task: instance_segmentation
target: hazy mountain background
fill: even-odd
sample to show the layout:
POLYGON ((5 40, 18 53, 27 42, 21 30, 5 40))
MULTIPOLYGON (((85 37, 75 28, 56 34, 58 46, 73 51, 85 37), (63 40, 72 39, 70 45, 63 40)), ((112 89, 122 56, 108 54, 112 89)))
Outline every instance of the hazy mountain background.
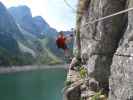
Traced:
MULTIPOLYGON (((49 26, 49 24, 40 16, 38 16, 32 17, 32 13, 30 9, 26 6, 24 6, 12 7, 8 9, 0 2, 0 65, 18 65, 37 64, 49 64, 64 63, 64 56, 62 51, 57 48, 55 43, 55 39, 58 33, 57 30, 49 26)), ((68 34, 72 34, 72 32, 70 31, 67 31, 63 32, 67 35, 68 34)), ((70 43, 69 47, 72 49, 72 43, 70 43)))

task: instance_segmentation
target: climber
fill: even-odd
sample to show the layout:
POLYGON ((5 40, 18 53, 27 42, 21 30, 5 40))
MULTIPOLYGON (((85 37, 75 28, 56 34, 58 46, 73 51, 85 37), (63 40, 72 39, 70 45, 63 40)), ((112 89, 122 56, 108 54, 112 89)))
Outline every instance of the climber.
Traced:
POLYGON ((73 37, 73 34, 68 35, 70 36, 65 36, 62 30, 60 33, 59 31, 59 35, 58 35, 56 40, 56 44, 59 49, 63 49, 64 50, 64 54, 66 58, 69 58, 70 56, 69 51, 67 45, 67 44, 71 42, 73 37))

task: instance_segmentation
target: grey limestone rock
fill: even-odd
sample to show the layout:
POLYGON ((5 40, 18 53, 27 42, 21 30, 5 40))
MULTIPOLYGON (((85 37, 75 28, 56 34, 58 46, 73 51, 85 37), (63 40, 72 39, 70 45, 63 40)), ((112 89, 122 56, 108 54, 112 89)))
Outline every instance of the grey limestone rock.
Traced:
MULTIPOLYGON (((133 32, 133 12, 132 11, 128 12, 128 25, 125 33, 124 34, 121 45, 120 44, 116 52, 116 53, 121 55, 123 56, 119 56, 115 55, 114 54, 113 61, 111 68, 110 85, 110 87, 109 100, 133 100, 133 39, 132 41, 133 34, 132 36, 133 32)), ((127 0, 128 4, 127 3, 127 8, 129 8, 133 6, 133 0, 127 0)))
POLYGON ((89 23, 91 22, 102 17, 121 11, 129 8, 133 7, 133 0, 87 0, 90 1, 85 10, 82 14, 81 19, 80 27, 81 49, 81 56, 85 66, 87 66, 88 70, 92 69, 91 70, 91 75, 90 73, 88 77, 96 79, 96 81, 98 81, 100 88, 105 88, 104 92, 109 92, 109 99, 107 100, 133 100, 133 11, 130 11, 126 13, 122 14, 100 21, 93 23, 89 23))
POLYGON ((80 24, 81 42, 81 55, 83 60, 86 60, 86 66, 90 66, 93 71, 90 76, 95 78, 99 83, 101 87, 105 87, 106 85, 104 84, 108 84, 108 81, 110 73, 110 66, 112 63, 112 58, 115 51, 117 49, 118 43, 123 35, 124 28, 126 24, 126 14, 123 14, 109 18, 105 20, 97 22, 92 24, 88 24, 89 22, 102 17, 105 16, 112 14, 125 9, 126 4, 126 0, 90 0, 90 4, 88 5, 88 9, 86 10, 82 16, 81 25, 80 24))

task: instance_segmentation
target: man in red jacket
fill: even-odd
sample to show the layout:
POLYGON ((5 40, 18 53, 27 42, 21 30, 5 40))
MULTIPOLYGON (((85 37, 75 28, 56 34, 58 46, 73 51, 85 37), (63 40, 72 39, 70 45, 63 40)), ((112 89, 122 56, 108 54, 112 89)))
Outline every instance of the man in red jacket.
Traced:
POLYGON ((56 40, 57 47, 64 50, 64 53, 65 57, 69 57, 70 56, 68 51, 69 51, 67 46, 67 42, 68 44, 71 40, 72 39, 72 35, 69 37, 65 37, 63 32, 61 32, 63 31, 59 32, 59 34, 56 40))

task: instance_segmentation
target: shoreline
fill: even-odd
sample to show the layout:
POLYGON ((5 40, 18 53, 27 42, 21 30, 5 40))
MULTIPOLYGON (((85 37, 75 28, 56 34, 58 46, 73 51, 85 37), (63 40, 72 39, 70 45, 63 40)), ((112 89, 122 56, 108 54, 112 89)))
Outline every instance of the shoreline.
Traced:
POLYGON ((68 69, 68 65, 66 64, 62 65, 32 65, 34 66, 30 65, 22 66, 18 66, 4 67, 0 66, 0 74, 5 74, 19 72, 23 72, 30 71, 39 70, 50 69, 61 68, 68 69))

